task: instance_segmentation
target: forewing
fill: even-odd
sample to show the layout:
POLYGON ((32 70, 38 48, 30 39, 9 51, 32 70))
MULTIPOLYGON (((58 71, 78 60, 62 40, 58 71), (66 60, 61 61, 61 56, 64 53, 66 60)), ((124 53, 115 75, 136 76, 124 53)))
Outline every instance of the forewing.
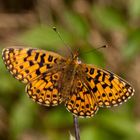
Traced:
POLYGON ((42 105, 49 106, 54 106, 60 104, 62 101, 61 94, 59 92, 59 85, 61 74, 61 72, 57 72, 55 73, 48 73, 47 75, 43 75, 39 78, 33 81, 26 86, 26 91, 31 99, 32 99, 36 102, 42 105))
POLYGON ((134 93, 134 90, 129 83, 124 80, 118 76, 113 73, 110 72, 102 69, 97 68, 92 65, 81 64, 81 68, 85 76, 86 82, 88 86, 91 90, 93 94, 94 94, 96 99, 95 99, 100 107, 107 107, 116 106, 120 104, 122 104, 122 102, 126 102, 128 98, 129 99, 134 93))
POLYGON ((67 109, 75 115, 81 117, 90 117, 94 116, 94 115, 97 111, 98 110, 98 106, 96 102, 95 98, 93 94, 91 94, 90 90, 87 86, 82 80, 82 79, 77 78, 75 77, 73 84, 73 86, 71 90, 71 91, 70 95, 71 94, 68 99, 65 104, 67 109))
POLYGON ((65 59, 61 56, 55 53, 48 51, 41 50, 37 49, 25 48, 5 48, 3 51, 2 56, 5 64, 7 68, 14 77, 19 80, 23 82, 23 83, 27 83, 38 77, 42 74, 46 73, 47 71, 55 66, 57 66, 57 64, 63 62, 64 60, 65 59))

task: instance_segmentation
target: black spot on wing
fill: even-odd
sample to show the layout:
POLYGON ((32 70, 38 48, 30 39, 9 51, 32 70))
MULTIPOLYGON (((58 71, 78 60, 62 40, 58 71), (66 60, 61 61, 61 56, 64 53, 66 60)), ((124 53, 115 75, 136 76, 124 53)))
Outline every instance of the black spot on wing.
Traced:
POLYGON ((36 62, 39 56, 39 53, 36 53, 35 58, 35 60, 36 62))
POLYGON ((44 57, 47 55, 43 54, 41 56, 41 63, 44 63, 45 62, 44 57))
POLYGON ((49 55, 48 60, 50 62, 52 62, 53 58, 53 56, 49 55))

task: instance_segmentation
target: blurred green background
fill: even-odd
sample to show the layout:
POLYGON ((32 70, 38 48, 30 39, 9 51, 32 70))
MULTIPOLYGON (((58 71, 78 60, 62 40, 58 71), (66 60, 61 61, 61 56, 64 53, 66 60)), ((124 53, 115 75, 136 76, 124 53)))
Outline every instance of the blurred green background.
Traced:
MULTIPOLYGON (((73 49, 79 49, 81 60, 85 63, 90 63, 109 70, 121 76, 127 80, 132 84, 136 91, 135 95, 126 103, 121 106, 108 109, 100 109, 94 117, 89 119, 79 119, 80 131, 81 140, 140 140, 140 69, 140 0, 100 0, 96 1, 88 0, 38 0, 0 0, 0 52, 4 47, 11 46, 29 46, 35 48, 40 48, 54 51, 66 56, 70 53, 58 36, 51 27, 56 26, 65 42, 73 49), (108 48, 95 51, 86 52, 103 45, 107 45, 110 47, 108 48)), ((6 69, 1 58, 0 61, 0 140, 67 140, 72 139, 72 135, 74 134, 72 114, 67 111, 63 105, 60 105, 56 107, 44 107, 35 103, 27 97, 24 88, 26 87, 11 76, 6 69)))

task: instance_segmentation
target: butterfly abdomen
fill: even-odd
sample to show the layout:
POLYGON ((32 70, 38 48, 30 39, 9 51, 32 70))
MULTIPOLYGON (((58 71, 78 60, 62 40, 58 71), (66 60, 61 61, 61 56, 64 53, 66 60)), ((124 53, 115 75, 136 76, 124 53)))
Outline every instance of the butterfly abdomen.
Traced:
POLYGON ((67 66, 64 71, 62 78, 60 81, 61 81, 61 91, 60 91, 62 94, 63 100, 67 100, 70 95, 71 93, 72 95, 71 91, 72 87, 76 72, 77 68, 78 65, 73 63, 71 63, 68 65, 67 66))

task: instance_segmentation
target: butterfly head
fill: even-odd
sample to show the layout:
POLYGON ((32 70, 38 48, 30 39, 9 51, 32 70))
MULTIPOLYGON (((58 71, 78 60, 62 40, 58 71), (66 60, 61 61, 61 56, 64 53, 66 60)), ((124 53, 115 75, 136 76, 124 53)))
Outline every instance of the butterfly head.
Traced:
POLYGON ((79 52, 77 51, 75 51, 72 55, 72 61, 77 63, 81 63, 81 62, 78 57, 79 56, 79 52))
POLYGON ((71 59, 76 60, 78 59, 78 55, 79 55, 78 51, 75 51, 73 55, 73 58, 71 59))

